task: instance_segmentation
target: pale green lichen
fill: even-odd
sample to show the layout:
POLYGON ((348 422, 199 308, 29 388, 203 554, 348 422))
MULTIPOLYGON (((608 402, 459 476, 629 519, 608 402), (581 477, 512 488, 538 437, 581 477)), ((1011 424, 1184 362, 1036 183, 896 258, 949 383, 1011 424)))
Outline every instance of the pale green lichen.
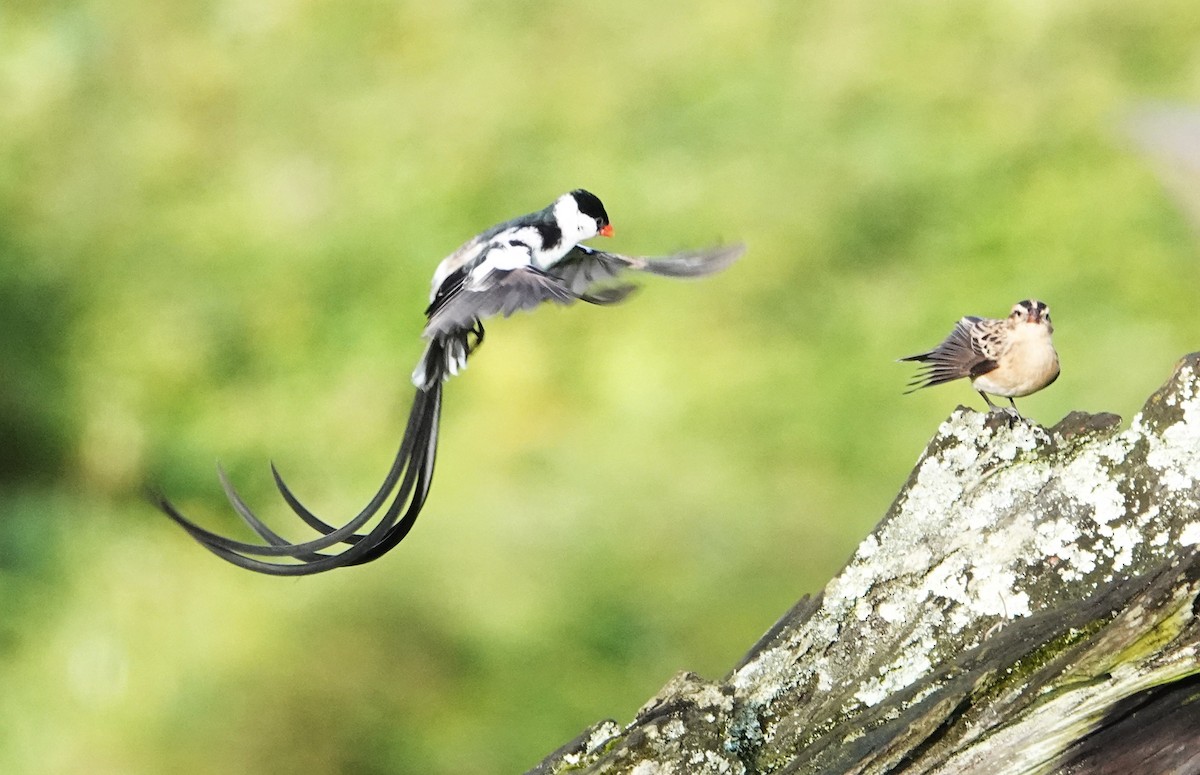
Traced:
MULTIPOLYGON (((1153 627, 1147 628, 1141 627, 1137 618, 1139 614, 1145 616, 1145 612, 1135 611, 1126 618, 1135 620, 1128 629, 1140 633, 1139 637, 1112 658, 1112 669, 1119 665, 1135 664, 1143 662, 1160 652, 1164 645, 1176 639, 1181 633, 1194 619, 1191 602, 1195 595, 1195 590, 1184 590, 1177 595, 1177 603, 1170 616, 1162 617, 1153 627)), ((1200 673, 1200 664, 1196 668, 1200 673)))
POLYGON ((918 653, 911 656, 904 655, 879 669, 878 674, 867 679, 854 694, 855 699, 867 707, 873 706, 925 675, 933 667, 929 655, 936 645, 932 639, 926 639, 919 646, 918 653))
MULTIPOLYGON (((708 724, 729 723, 724 748, 764 771, 787 766, 806 745, 834 731, 848 739, 871 731, 863 725, 838 726, 868 706, 876 708, 870 719, 893 718, 946 687, 928 678, 936 667, 989 639, 1005 622, 1094 594, 1108 579, 1145 571, 1175 548, 1200 545, 1200 520, 1192 517, 1200 500, 1200 402, 1197 370, 1188 362, 1123 433, 1101 418, 1074 417, 1053 437, 1040 427, 960 409, 942 424, 889 517, 862 542, 843 571, 825 589, 819 606, 798 625, 789 625, 731 676, 726 689, 678 676, 655 701, 687 696, 708 724), (904 703, 887 701, 908 688, 904 703)), ((1068 742, 1078 739, 1112 703, 1144 688, 1199 671, 1195 647, 1169 646, 1191 622, 1194 591, 1184 589, 1171 616, 1130 608, 1113 621, 1103 618, 1065 632, 980 685, 971 701, 982 710, 999 694, 1022 695, 1038 677, 1036 702, 1002 726, 968 723, 964 736, 981 744, 964 746, 939 772, 1043 771, 1068 742), (1128 627, 1131 641, 1116 657, 1101 649, 1094 659, 1071 658, 1075 667, 1062 675, 1055 662, 1072 649, 1110 642, 1128 627)), ((744 773, 742 761, 690 750, 685 720, 674 718, 640 724, 645 740, 684 749, 672 764, 633 769, 639 775, 666 775, 677 772, 744 773)), ((609 751, 624 740, 614 725, 589 739, 588 750, 609 751)))
MULTIPOLYGON (((1196 589, 1178 589, 1175 604, 1163 618, 1116 655, 1099 662, 1084 662, 1086 674, 1076 670, 1063 675, 1056 683, 1042 689, 1041 700, 1016 719, 994 731, 983 745, 965 747, 940 768, 938 773, 1011 772, 1035 773, 1052 772, 1063 751, 1083 737, 1116 702, 1146 689, 1200 673, 1193 648, 1180 649, 1171 660, 1159 658, 1164 645, 1177 638, 1192 619, 1191 605, 1196 589)), ((976 704, 986 705, 988 695, 1021 690, 1028 678, 1054 657, 1077 644, 1090 640, 1097 631, 1106 627, 1120 627, 1129 632, 1142 632, 1139 617, 1149 613, 1135 608, 1115 622, 1098 621, 1088 628, 1069 631, 1020 662, 981 693, 976 704)))
MULTIPOLYGON (((893 512, 858 548, 848 565, 825 589, 820 607, 798 628, 748 662, 731 677, 736 696, 749 707, 762 707, 793 689, 848 698, 837 716, 845 719, 858 708, 875 705, 925 677, 945 657, 979 643, 997 624, 1029 615, 1039 607, 1031 585, 1057 576, 1057 589, 1074 584, 1083 594, 1135 565, 1149 548, 1174 545, 1162 522, 1197 493, 1200 468, 1200 393, 1190 383, 1170 400, 1172 423, 1163 429, 1139 416, 1126 432, 1088 437, 1085 433, 1054 440, 1042 427, 1006 422, 968 410, 957 411, 943 423, 893 512), (1157 482, 1168 489, 1174 501, 1145 503, 1144 482, 1157 482)), ((1075 642, 1072 636, 1049 645, 1001 683, 1016 681, 1075 642)), ((1200 544, 1200 520, 1183 527, 1177 541, 1184 545, 1200 544)), ((805 725, 808 737, 837 720, 824 716, 790 722, 805 725)), ((1178 378, 1184 382, 1197 379, 1190 369, 1178 378)))
POLYGON ((1143 414, 1136 415, 1129 431, 1146 437, 1149 446, 1146 458, 1147 465, 1159 471, 1161 484, 1170 489, 1182 493, 1189 504, 1195 507, 1196 472, 1200 469, 1200 391, 1197 387, 1200 382, 1192 365, 1185 365, 1180 369, 1175 390, 1164 398, 1168 406, 1179 408, 1180 419, 1163 430, 1160 437, 1149 428, 1143 414))
MULTIPOLYGON (((920 678, 929 668, 935 633, 948 626, 960 632, 982 617, 1016 618, 1030 613, 1030 597, 1020 586, 1020 568, 1027 558, 1011 542, 1011 531, 986 552, 977 552, 972 537, 1014 506, 1016 500, 1039 489, 1050 474, 1048 465, 1013 466, 1008 462, 1049 442, 1044 430, 1023 424, 987 425, 988 416, 960 410, 941 426, 935 452, 921 461, 914 481, 892 519, 862 544, 849 565, 826 587, 823 605, 809 623, 807 634, 825 634, 804 647, 823 654, 822 667, 809 674, 803 663, 774 664, 774 656, 762 655, 734 675, 734 687, 751 690, 741 698, 763 702, 770 697, 753 690, 773 667, 786 672, 792 686, 813 678, 824 692, 836 688, 832 670, 844 674, 847 661, 870 661, 873 649, 858 646, 853 654, 828 653, 839 635, 837 626, 822 627, 821 623, 861 622, 861 643, 880 644, 896 655, 894 660, 849 689, 860 703, 870 704, 920 678), (982 486, 991 474, 1007 478, 1003 485, 982 486), (898 639, 887 631, 903 627, 906 633, 898 639), (936 555, 946 559, 930 568, 936 555)), ((1016 532, 1033 537, 1032 519, 1026 516, 1029 526, 1016 532)))
POLYGON ((745 772, 745 766, 739 761, 732 761, 710 751, 697 751, 689 757, 687 773, 699 773, 715 775, 738 775, 745 772))

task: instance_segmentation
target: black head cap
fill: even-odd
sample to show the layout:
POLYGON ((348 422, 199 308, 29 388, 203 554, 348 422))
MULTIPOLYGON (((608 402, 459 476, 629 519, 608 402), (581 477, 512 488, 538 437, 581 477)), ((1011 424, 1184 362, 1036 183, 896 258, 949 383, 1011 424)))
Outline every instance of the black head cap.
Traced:
POLYGON ((579 210, 582 214, 594 218, 597 222, 599 229, 609 224, 609 218, 605 209, 598 197, 583 189, 577 189, 569 193, 575 200, 579 210))

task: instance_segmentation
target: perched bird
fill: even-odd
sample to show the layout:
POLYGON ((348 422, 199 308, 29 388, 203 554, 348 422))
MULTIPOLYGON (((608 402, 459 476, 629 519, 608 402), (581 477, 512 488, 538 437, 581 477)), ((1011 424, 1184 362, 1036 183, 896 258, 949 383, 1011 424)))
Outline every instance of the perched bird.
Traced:
POLYGON ((546 208, 494 226, 468 241, 440 263, 434 273, 425 329, 426 347, 411 376, 417 390, 400 446, 384 482, 363 509, 338 528, 321 519, 301 503, 271 463, 275 485, 292 511, 322 536, 294 544, 273 531, 250 509, 219 466, 217 472, 231 506, 265 543, 250 543, 231 539, 200 527, 161 495, 154 495, 156 505, 208 550, 233 564, 257 572, 276 575, 306 575, 369 562, 383 555, 407 536, 426 501, 433 475, 444 380, 465 368, 469 356, 484 340, 483 320, 499 314, 504 316, 548 302, 566 305, 579 300, 600 305, 619 303, 634 289, 630 284, 610 284, 629 270, 671 277, 700 277, 728 267, 745 251, 741 245, 678 253, 663 258, 647 259, 600 251, 578 244, 585 240, 614 233, 605 208, 595 195, 579 188, 561 196, 546 208), (325 552, 340 544, 347 545, 339 551, 325 552), (378 522, 364 530, 378 515, 378 522))
POLYGON ((1030 395, 1054 382, 1060 374, 1059 360, 1051 339, 1053 329, 1048 306, 1039 300, 1024 300, 1016 303, 1007 319, 990 319, 971 316, 962 318, 945 340, 932 350, 900 359, 919 362, 921 370, 909 385, 908 392, 966 377, 987 403, 991 411, 1004 411, 1024 420, 1016 409, 1014 398, 1030 395), (1011 410, 994 405, 988 394, 1009 398, 1011 410))

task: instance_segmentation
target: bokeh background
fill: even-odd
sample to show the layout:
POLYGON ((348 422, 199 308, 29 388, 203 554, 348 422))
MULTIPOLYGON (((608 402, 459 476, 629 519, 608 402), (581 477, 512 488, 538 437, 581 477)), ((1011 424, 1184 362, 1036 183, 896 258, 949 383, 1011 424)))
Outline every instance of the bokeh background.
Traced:
POLYGON ((0 9, 0 771, 7 773, 485 773, 522 771, 599 718, 625 720, 680 668, 718 679, 798 597, 819 590, 883 513, 937 424, 959 403, 983 406, 965 384, 901 396, 911 370, 894 359, 937 343, 961 314, 1003 315, 1016 300, 1037 296, 1051 304, 1065 372, 1053 388, 1020 402, 1026 414, 1048 425, 1075 409, 1131 415, 1200 339, 1200 263, 1194 231, 1128 129, 1141 110, 1200 99, 1200 19, 1194 0, 928 3, 844 0, 571 4, 347 0, 5 0, 0 9), (429 275, 439 259, 484 226, 538 208, 577 185, 601 195, 618 231, 609 248, 646 255, 740 238, 751 247, 741 264, 703 283, 653 280, 621 308, 553 308, 495 323, 467 373, 448 385, 438 475, 425 513, 404 545, 374 565, 298 580, 259 577, 216 561, 145 503, 142 486, 156 483, 207 526, 239 530, 214 478, 219 458, 250 500, 286 531, 294 527, 270 486, 269 458, 322 514, 354 513, 386 471, 406 415, 429 275))

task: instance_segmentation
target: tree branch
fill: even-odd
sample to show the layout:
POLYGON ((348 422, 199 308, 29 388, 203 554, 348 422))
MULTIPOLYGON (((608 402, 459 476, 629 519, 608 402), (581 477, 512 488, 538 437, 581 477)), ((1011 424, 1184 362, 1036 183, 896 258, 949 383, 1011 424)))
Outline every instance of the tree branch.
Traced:
POLYGON ((1200 772, 1200 626, 1196 625, 1200 583, 1200 358, 1199 353, 1186 357, 1123 433, 1116 415, 1072 413, 1051 430, 960 407, 942 424, 884 518, 818 597, 799 601, 721 682, 714 683, 681 672, 624 727, 603 721, 543 761, 532 773, 891 773, 1200 772))

